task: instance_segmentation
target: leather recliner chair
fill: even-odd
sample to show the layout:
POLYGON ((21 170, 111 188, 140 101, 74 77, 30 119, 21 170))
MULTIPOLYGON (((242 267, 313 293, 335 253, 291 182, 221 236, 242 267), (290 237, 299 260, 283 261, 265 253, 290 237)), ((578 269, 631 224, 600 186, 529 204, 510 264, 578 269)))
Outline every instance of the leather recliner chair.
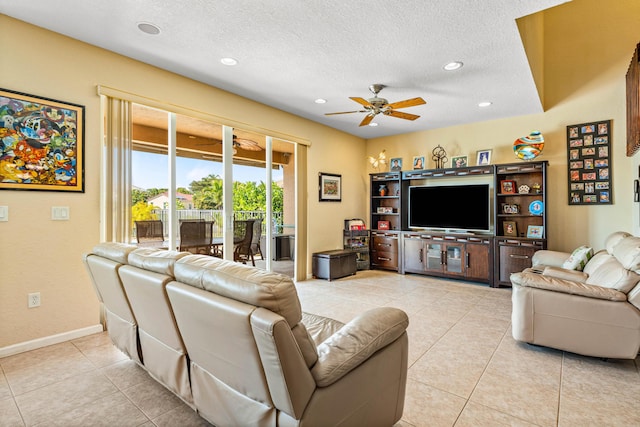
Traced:
POLYGON ((562 267, 571 254, 562 252, 544 250, 536 252, 532 259, 532 268, 511 275, 512 289, 512 333, 515 340, 558 349, 584 355, 605 358, 635 359, 640 348, 640 239, 624 232, 617 232, 610 235, 606 240, 604 249, 596 253, 585 265, 583 271, 570 270, 562 267))

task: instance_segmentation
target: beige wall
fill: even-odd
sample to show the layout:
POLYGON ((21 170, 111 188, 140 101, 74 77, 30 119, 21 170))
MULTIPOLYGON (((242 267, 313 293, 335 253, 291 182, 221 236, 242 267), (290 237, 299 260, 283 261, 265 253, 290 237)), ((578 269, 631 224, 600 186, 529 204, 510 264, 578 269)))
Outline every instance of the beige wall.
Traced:
POLYGON ((271 130, 310 141, 309 157, 312 161, 308 168, 309 255, 315 251, 337 248, 342 244, 342 219, 366 214, 363 168, 354 167, 354 159, 365 159, 365 142, 360 139, 309 121, 118 55, 0 15, 0 29, 11 36, 0 39, 2 62, 0 69, 0 85, 8 89, 84 105, 86 109, 86 192, 81 194, 23 191, 0 191, 0 205, 9 206, 10 222, 0 222, 0 348, 99 324, 99 306, 81 260, 82 255, 99 241, 100 105, 96 85, 104 85, 260 128, 271 130), (317 175, 319 171, 343 174, 343 203, 319 204, 317 196, 317 175), (70 221, 50 221, 51 206, 70 206, 70 221), (41 292, 42 307, 27 309, 27 294, 31 292, 41 292))
MULTIPOLYGON (((533 29, 537 31, 541 22, 544 28, 543 61, 539 59, 540 46, 528 46, 536 51, 537 67, 542 61, 544 68, 545 113, 370 140, 367 145, 368 155, 386 149, 389 157, 402 157, 407 165, 413 156, 422 155, 431 158, 431 150, 439 144, 444 147, 449 156, 469 154, 471 164, 475 164, 476 150, 493 148, 492 163, 517 162, 512 150, 513 141, 533 130, 540 130, 545 137, 545 148, 539 160, 549 160, 548 225, 549 247, 558 250, 571 250, 584 243, 602 249, 604 238, 611 232, 621 229, 638 234, 638 203, 633 202, 633 179, 637 177, 639 155, 629 158, 625 156, 626 131, 625 76, 635 46, 640 40, 640 2, 633 0, 616 0, 605 3, 597 0, 575 0, 545 12, 528 25, 521 25, 521 30, 533 29), (567 176, 566 125, 613 119, 613 186, 614 204, 598 206, 567 206, 567 176)), ((525 36, 532 45, 540 38, 525 36)), ((426 167, 435 167, 430 159, 426 167)))

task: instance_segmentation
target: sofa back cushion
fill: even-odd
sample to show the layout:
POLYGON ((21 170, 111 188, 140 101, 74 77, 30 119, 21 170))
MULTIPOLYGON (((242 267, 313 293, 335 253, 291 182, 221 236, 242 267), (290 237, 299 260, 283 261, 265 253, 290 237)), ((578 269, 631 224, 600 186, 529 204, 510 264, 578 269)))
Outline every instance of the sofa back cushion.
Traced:
POLYGON ((169 250, 165 250, 150 248, 139 248, 129 253, 128 264, 146 270, 173 277, 174 275, 174 265, 176 261, 188 255, 188 252, 180 252, 169 250))
POLYGON ((302 312, 295 286, 290 277, 279 274, 268 272, 241 264, 203 255, 189 255, 177 261, 174 267, 175 277, 177 281, 241 302, 269 310, 283 317, 291 328, 308 367, 312 366, 317 360, 316 346, 302 322, 302 312))
POLYGON ((606 238, 605 243, 605 248, 608 253, 613 254, 613 248, 623 239, 632 235, 630 234, 622 231, 618 231, 611 234, 606 238))
POLYGON ((623 267, 629 270, 635 271, 640 270, 640 237, 629 236, 619 241, 613 248, 613 254, 623 267))
POLYGON ((602 255, 594 258, 588 265, 589 269, 584 269, 589 275, 585 283, 615 289, 626 294, 637 285, 640 280, 640 275, 627 269, 613 256, 602 252, 602 255), (595 260, 598 265, 590 266, 595 260))

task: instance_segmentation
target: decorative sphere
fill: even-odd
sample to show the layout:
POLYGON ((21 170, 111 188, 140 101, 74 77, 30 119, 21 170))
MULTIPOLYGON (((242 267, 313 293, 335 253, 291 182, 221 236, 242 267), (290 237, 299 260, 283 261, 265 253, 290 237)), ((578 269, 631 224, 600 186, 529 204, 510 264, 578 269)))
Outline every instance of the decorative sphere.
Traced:
POLYGON ((515 153, 518 158, 524 160, 531 160, 537 157, 542 152, 544 145, 544 138, 539 131, 533 131, 527 136, 519 138, 514 142, 513 147, 515 153))

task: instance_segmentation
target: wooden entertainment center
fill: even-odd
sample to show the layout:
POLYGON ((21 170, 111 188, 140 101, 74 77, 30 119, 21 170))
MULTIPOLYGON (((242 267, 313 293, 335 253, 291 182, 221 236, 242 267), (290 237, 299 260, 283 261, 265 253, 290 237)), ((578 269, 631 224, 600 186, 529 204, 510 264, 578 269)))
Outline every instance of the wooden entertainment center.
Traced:
MULTIPOLYGON (((510 286, 509 275, 531 266, 531 257, 535 251, 546 248, 547 236, 546 160, 471 167, 374 173, 370 175, 371 268, 391 270, 404 274, 413 273, 484 282, 494 287, 510 286), (489 184, 490 190, 491 223, 488 231, 470 233, 436 229, 410 228, 409 223, 409 187, 441 184, 456 185, 489 184)), ((433 200, 434 209, 448 200, 433 200)), ((468 214, 473 215, 473 210, 470 206, 468 214)))

